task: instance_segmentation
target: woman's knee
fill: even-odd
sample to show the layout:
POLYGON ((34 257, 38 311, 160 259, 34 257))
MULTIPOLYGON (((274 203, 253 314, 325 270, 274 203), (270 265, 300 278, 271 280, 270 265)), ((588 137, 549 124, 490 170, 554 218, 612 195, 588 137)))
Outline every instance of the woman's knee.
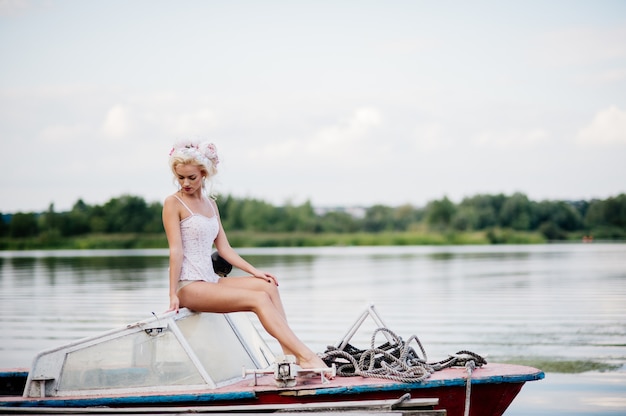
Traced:
POLYGON ((268 282, 261 279, 255 278, 252 284, 251 289, 266 293, 270 295, 273 299, 278 293, 278 288, 274 282, 268 282))
POLYGON ((254 302, 257 308, 260 309, 265 309, 265 308, 273 306, 272 298, 270 294, 271 293, 269 293, 265 291, 257 291, 254 296, 254 302))
POLYGON ((270 296, 274 297, 274 296, 278 295, 279 291, 278 292, 278 287, 272 282, 273 283, 269 283, 265 286, 264 287, 265 292, 267 292, 270 296))

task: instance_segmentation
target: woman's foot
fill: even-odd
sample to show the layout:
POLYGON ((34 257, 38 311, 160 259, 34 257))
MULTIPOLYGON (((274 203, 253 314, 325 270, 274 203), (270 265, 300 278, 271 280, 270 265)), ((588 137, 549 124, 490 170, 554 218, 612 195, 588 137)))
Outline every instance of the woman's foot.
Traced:
MULTIPOLYGON (((313 354, 305 358, 300 359, 299 362, 300 367, 304 369, 331 369, 326 364, 320 357, 315 354, 313 354)), ((335 376, 325 374, 326 379, 333 379, 335 376)))

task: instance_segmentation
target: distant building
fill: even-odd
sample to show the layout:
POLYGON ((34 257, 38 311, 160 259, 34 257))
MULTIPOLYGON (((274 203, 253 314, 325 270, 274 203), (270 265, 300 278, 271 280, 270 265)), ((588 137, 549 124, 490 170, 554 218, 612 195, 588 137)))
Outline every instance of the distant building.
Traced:
POLYGON ((314 210, 317 216, 322 216, 330 212, 341 212, 346 213, 350 215, 355 218, 360 219, 364 218, 366 214, 366 208, 361 206, 353 206, 351 207, 315 207, 314 210))

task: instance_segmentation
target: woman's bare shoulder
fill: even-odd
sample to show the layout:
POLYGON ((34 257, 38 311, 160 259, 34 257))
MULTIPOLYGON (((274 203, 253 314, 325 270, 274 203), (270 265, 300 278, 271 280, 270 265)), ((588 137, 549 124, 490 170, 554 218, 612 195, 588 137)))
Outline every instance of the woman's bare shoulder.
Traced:
POLYGON ((172 195, 167 196, 164 201, 163 206, 164 209, 173 209, 178 210, 179 206, 180 208, 180 203, 178 197, 174 194, 170 194, 172 195))
POLYGON ((216 214, 219 215, 219 211, 217 201, 213 198, 207 198, 210 204, 213 208, 216 214))
POLYGON ((180 199, 179 198, 176 194, 177 193, 174 193, 169 195, 164 199, 164 203, 169 203, 176 202, 180 199))

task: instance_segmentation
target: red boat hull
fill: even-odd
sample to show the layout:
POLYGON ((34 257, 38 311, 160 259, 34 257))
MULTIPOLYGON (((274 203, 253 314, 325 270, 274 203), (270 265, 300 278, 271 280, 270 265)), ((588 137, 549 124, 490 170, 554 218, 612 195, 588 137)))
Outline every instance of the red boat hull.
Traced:
MULTIPOLYGON (((364 401, 397 399, 407 393, 414 399, 425 398, 438 399, 439 403, 434 409, 445 409, 448 416, 463 416, 465 408, 468 374, 464 368, 448 368, 433 374, 427 380, 417 383, 405 383, 375 378, 351 377, 337 377, 329 382, 322 384, 319 377, 299 378, 296 387, 277 388, 272 375, 258 377, 256 386, 250 378, 212 390, 201 390, 197 391, 99 396, 45 397, 47 398, 0 397, 0 414, 3 408, 31 408, 35 407, 61 410, 72 408, 108 407, 115 408, 151 408, 157 411, 159 407, 195 408, 220 407, 225 410, 229 407, 246 406, 249 410, 279 408, 285 405, 355 401, 364 401)), ((527 381, 540 380, 545 376, 542 371, 530 367, 502 364, 488 364, 473 371, 471 379, 470 402, 470 416, 498 416, 502 415, 527 381)))
MULTIPOLYGON (((343 378, 339 379, 340 387, 333 389, 334 380, 325 390, 319 389, 314 392, 306 388, 306 381, 299 389, 280 392, 272 391, 257 391, 256 395, 258 404, 281 404, 334 402, 344 400, 357 401, 397 399, 408 392, 412 399, 424 398, 437 398, 440 402, 434 409, 445 409, 448 416, 464 416, 467 389, 466 384, 467 374, 465 369, 453 368, 433 374, 426 382, 409 384, 377 379, 366 379, 359 377, 343 378)), ((521 390, 526 381, 543 379, 543 373, 536 369, 528 367, 497 364, 490 364, 474 371, 470 393, 470 416, 499 416, 503 414, 521 390)))

